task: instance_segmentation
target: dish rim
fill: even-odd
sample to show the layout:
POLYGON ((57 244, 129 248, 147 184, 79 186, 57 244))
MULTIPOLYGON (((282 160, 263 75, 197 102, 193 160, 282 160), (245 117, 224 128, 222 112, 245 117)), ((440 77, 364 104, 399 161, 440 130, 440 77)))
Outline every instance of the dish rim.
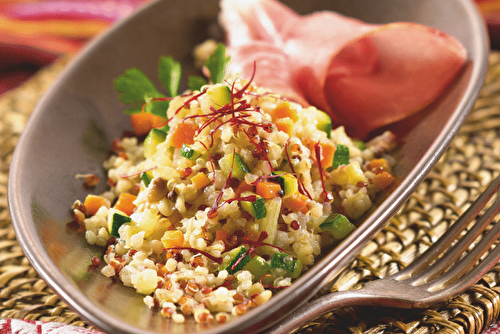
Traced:
MULTIPOLYGON (((475 46, 471 75, 466 89, 459 104, 449 120, 423 156, 406 177, 407 182, 406 187, 399 186, 377 209, 380 214, 367 219, 372 223, 362 225, 339 247, 327 254, 322 261, 323 265, 313 267, 301 277, 303 283, 306 277, 322 275, 324 283, 339 273, 340 269, 353 259, 352 253, 357 253, 376 232, 380 230, 410 196, 442 155, 462 125, 480 92, 487 70, 489 45, 485 25, 472 1, 468 0, 457 0, 472 17, 472 35, 475 46)), ((153 333, 153 332, 123 325, 116 319, 112 318, 105 321, 94 312, 95 306, 86 296, 63 275, 48 256, 41 256, 36 247, 28 247, 32 245, 43 247, 42 243, 32 235, 33 230, 23 214, 20 203, 21 191, 14 186, 19 176, 19 171, 15 168, 23 157, 22 149, 29 141, 29 135, 36 124, 33 120, 41 115, 46 104, 50 102, 52 96, 63 85, 66 78, 71 75, 73 68, 78 67, 102 40, 128 22, 131 17, 138 15, 162 0, 156 0, 146 5, 111 27, 92 41, 69 63, 37 104, 20 137, 13 154, 8 181, 8 202, 14 230, 25 255, 38 273, 68 306, 92 324, 106 331, 129 333, 153 333)), ((276 311, 281 303, 296 303, 297 308, 301 303, 297 303, 305 293, 305 289, 318 291, 318 287, 306 285, 299 294, 279 294, 270 301, 276 311)), ((246 316, 207 331, 206 333, 230 333, 236 328, 245 329, 246 316)), ((270 319, 262 316, 252 325, 261 324, 270 319)))

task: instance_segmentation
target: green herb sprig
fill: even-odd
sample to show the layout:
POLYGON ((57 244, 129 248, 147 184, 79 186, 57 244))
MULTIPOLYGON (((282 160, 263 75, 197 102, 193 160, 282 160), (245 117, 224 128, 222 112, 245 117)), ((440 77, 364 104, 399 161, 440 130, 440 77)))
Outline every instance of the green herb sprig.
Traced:
MULTIPOLYGON (((171 98, 177 96, 180 84, 182 73, 181 64, 170 56, 161 56, 158 65, 158 78, 167 94, 160 92, 150 78, 141 70, 135 67, 129 68, 125 72, 114 79, 114 88, 119 94, 119 100, 130 107, 124 111, 128 115, 140 112, 148 112, 158 116, 165 117, 171 98)), ((209 79, 211 83, 221 83, 224 79, 226 66, 230 59, 226 54, 226 47, 220 42, 212 54, 205 63, 205 66, 209 72, 209 79)), ((205 78, 198 76, 188 76, 188 88, 191 90, 201 90, 203 86, 209 83, 205 78)))

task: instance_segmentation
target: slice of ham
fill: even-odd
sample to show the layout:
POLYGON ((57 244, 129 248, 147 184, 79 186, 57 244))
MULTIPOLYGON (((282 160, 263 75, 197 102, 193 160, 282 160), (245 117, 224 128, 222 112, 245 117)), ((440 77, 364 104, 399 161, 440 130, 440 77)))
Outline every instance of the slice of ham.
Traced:
POLYGON ((462 68, 467 58, 466 50, 456 39, 433 28, 413 23, 401 22, 382 25, 369 24, 331 12, 324 11, 302 16, 275 0, 221 0, 220 24, 226 30, 228 50, 231 60, 228 72, 250 79, 256 63, 255 83, 281 94, 306 106, 313 105, 329 113, 335 125, 344 125, 351 136, 364 138, 377 128, 403 119, 425 107, 437 98, 453 80, 462 68))

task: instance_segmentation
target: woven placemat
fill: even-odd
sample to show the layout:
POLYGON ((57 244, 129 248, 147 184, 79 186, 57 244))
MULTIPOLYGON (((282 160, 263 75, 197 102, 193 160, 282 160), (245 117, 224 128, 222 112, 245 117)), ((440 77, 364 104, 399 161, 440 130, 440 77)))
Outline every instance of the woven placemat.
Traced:
MULTIPOLYGON (((442 158, 425 180, 383 231, 376 236, 343 274, 334 286, 334 290, 356 289, 366 281, 386 276, 405 266, 421 253, 447 229, 500 170, 500 53, 495 52, 490 54, 490 67, 485 85, 472 113, 442 158)), ((9 167, 14 147, 34 105, 66 64, 69 59, 62 59, 42 70, 23 86, 0 97, 0 317, 30 320, 51 321, 89 327, 58 298, 38 275, 27 260, 15 238, 7 206, 7 184, 9 167)), ((299 331, 301 333, 453 333, 480 333, 499 317, 500 307, 500 265, 496 265, 484 278, 465 293, 446 304, 424 310, 393 310, 382 308, 346 308, 324 315, 299 331)))

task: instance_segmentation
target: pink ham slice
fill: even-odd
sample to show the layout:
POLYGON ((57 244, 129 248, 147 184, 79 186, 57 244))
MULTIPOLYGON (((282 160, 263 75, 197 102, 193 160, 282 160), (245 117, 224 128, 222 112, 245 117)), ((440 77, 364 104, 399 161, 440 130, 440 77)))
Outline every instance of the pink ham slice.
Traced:
POLYGON ((363 138, 376 129, 404 118, 422 109, 436 99, 454 79, 465 63, 467 56, 465 48, 454 38, 430 27, 405 22, 382 25, 369 24, 331 12, 319 12, 302 16, 275 0, 221 0, 220 22, 227 34, 228 51, 232 60, 228 71, 250 79, 256 63, 255 83, 284 95, 304 105, 314 105, 330 114, 335 125, 344 125, 350 135, 363 138))

